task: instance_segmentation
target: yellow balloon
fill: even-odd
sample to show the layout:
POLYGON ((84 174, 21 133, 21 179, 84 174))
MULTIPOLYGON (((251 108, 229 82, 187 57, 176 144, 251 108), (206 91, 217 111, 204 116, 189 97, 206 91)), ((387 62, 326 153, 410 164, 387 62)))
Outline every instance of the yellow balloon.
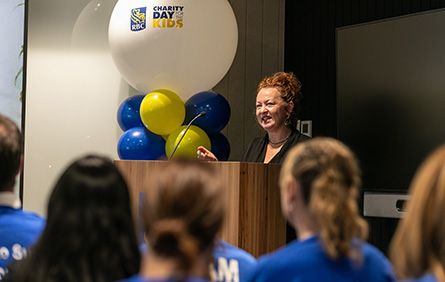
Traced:
MULTIPOLYGON (((201 128, 192 125, 186 133, 179 145, 172 158, 180 156, 183 157, 188 157, 197 158, 197 149, 199 146, 203 146, 210 150, 211 148, 211 144, 210 139, 206 133, 201 128)), ((166 151, 166 155, 169 157, 183 135, 185 130, 187 126, 184 125, 178 128, 171 133, 167 139, 165 147, 166 151)))
POLYGON ((181 126, 185 118, 185 106, 177 94, 171 91, 162 89, 148 93, 141 102, 140 111, 141 120, 147 129, 152 132, 159 135, 168 135, 180 126, 181 126))

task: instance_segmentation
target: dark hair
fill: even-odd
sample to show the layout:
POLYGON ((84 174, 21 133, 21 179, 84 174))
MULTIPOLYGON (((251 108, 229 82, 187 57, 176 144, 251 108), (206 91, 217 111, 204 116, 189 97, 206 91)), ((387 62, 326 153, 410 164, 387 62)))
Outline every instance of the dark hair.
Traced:
MULTIPOLYGON (((222 181, 208 164, 189 159, 175 159, 160 173, 148 190, 143 212, 144 224, 151 250, 157 255, 178 261, 175 276, 186 277, 195 263, 198 256, 205 253, 213 248, 215 236, 222 226, 225 205, 222 196, 222 181)), ((209 264, 211 257, 210 253, 209 264)))
POLYGON ((20 167, 21 162, 22 150, 22 136, 20 131, 16 124, 8 118, 0 114, 0 191, 5 191, 10 189, 14 186, 15 182, 15 178, 17 174, 20 167))
POLYGON ((282 98, 286 103, 293 102, 294 106, 293 110, 289 118, 290 125, 293 129, 297 127, 297 123, 301 113, 302 107, 302 102, 303 96, 301 92, 302 83, 300 81, 292 72, 278 72, 264 78, 259 84, 257 91, 257 93, 264 88, 277 88, 280 93, 282 98))
POLYGON ((87 156, 77 160, 67 168, 58 181, 53 190, 49 200, 46 226, 39 240, 31 250, 30 254, 16 270, 13 274, 12 281, 21 281, 46 282, 53 281, 68 282, 73 281, 110 282, 128 277, 138 272, 140 261, 135 225, 133 221, 129 193, 127 185, 119 171, 109 159, 97 156, 87 156))

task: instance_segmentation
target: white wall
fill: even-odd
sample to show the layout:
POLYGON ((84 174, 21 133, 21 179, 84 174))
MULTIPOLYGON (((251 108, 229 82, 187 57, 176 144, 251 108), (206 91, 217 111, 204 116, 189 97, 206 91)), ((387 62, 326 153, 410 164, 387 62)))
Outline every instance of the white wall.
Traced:
POLYGON ((100 153, 117 160, 117 141, 122 133, 116 119, 116 112, 121 102, 136 92, 124 82, 116 69, 109 53, 106 40, 90 40, 100 34, 107 33, 108 18, 116 1, 97 1, 42 0, 29 2, 29 15, 26 84, 25 129, 24 199, 24 208, 45 215, 47 199, 51 190, 60 174, 73 159, 88 153, 100 153), (72 36, 76 46, 71 48, 72 36), (81 48, 84 43, 89 48, 81 48))

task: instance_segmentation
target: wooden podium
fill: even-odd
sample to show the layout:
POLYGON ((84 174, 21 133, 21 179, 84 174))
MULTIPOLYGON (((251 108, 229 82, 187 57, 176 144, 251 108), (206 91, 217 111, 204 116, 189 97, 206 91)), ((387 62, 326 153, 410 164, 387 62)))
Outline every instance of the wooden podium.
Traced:
MULTIPOLYGON (((211 166, 215 166, 227 183, 224 191, 227 204, 225 222, 221 234, 221 238, 232 245, 237 246, 247 251, 256 257, 275 250, 286 244, 286 223, 281 213, 280 196, 278 181, 281 164, 246 163, 238 162, 207 162, 211 166)), ((140 196, 150 185, 151 173, 166 165, 167 161, 142 161, 116 160, 115 163, 128 183, 133 204, 133 211, 135 215, 139 215, 139 208, 140 196)))

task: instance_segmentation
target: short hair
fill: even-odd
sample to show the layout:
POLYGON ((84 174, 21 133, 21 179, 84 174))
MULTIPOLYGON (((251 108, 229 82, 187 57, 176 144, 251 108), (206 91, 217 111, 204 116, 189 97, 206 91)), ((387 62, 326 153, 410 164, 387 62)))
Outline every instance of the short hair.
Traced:
POLYGON ((301 90, 302 84, 298 78, 291 72, 278 72, 266 77, 260 82, 258 86, 257 93, 264 88, 276 88, 279 90, 281 97, 285 102, 286 104, 292 101, 294 105, 293 110, 289 118, 290 120, 290 124, 293 128, 297 128, 297 123, 301 113, 303 96, 301 90))
POLYGON ((407 205, 405 217, 400 222, 390 245, 390 257, 395 269, 397 275, 400 279, 413 278, 419 277, 428 272, 433 272, 441 282, 445 277, 444 269, 445 265, 445 222, 443 218, 445 211, 445 145, 442 145, 431 153, 423 162, 419 167, 415 173, 408 192, 410 196, 407 205))
POLYGON ((368 229, 366 221, 359 216, 357 202, 358 190, 361 182, 358 164, 353 153, 346 145, 335 139, 326 137, 318 137, 296 145, 288 154, 280 173, 280 187, 286 187, 290 177, 294 178, 300 185, 303 199, 307 206, 309 211, 314 217, 320 227, 320 238, 324 249, 328 256, 334 259, 345 257, 350 257, 359 261, 362 259, 360 250, 352 240, 357 238, 363 240, 367 239, 368 229))
POLYGON ((5 191, 11 189, 14 185, 16 176, 19 170, 21 164, 22 150, 22 135, 19 129, 15 123, 7 117, 0 114, 0 191, 5 191))
POLYGON ((136 230, 132 213, 129 193, 127 185, 122 176, 110 159, 104 157, 89 155, 76 160, 64 171, 54 187, 49 200, 46 226, 39 240, 31 250, 30 254, 12 275, 12 281, 34 281, 38 282, 49 281, 114 281, 126 278, 138 272, 140 263, 140 255, 137 241, 136 230))
MULTIPOLYGON (((143 216, 146 234, 151 250, 158 255, 178 261, 177 271, 178 275, 188 276, 198 256, 213 248, 215 237, 222 225, 225 207, 225 203, 222 197, 222 181, 211 166, 205 163, 190 159, 177 158, 172 161, 153 179, 144 202, 143 216)), ((210 264, 211 257, 208 258, 210 264)))

